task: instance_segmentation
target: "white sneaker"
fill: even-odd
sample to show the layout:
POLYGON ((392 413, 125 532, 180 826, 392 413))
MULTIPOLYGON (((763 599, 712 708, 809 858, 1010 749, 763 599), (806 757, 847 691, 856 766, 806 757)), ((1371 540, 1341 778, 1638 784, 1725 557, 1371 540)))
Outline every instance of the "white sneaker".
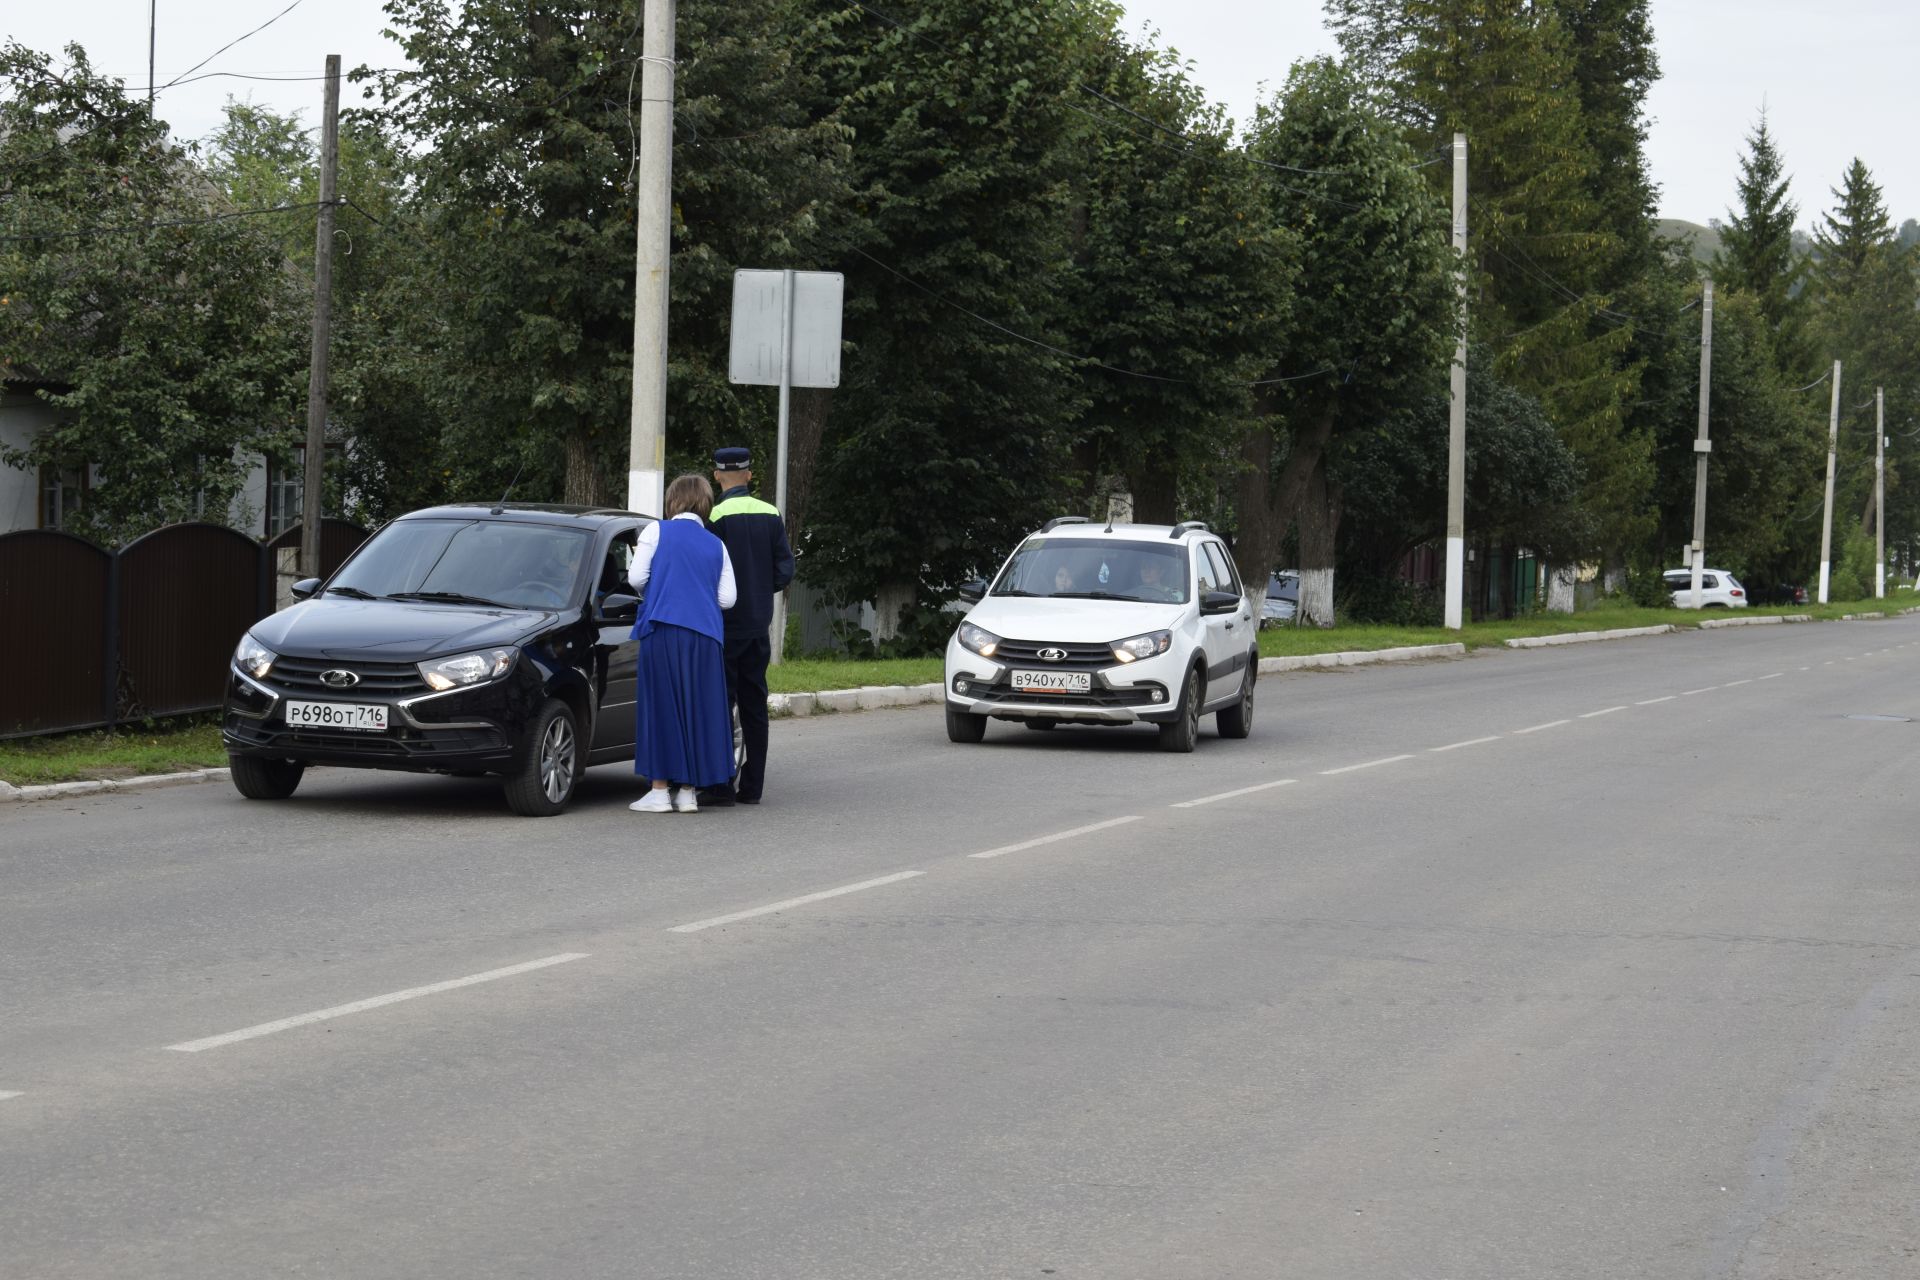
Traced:
POLYGON ((674 811, 667 788, 650 789, 646 796, 628 806, 633 811, 647 813, 662 813, 674 811))
POLYGON ((688 786, 673 789, 672 806, 675 811, 682 813, 691 813, 698 812, 698 807, 695 788, 688 786))

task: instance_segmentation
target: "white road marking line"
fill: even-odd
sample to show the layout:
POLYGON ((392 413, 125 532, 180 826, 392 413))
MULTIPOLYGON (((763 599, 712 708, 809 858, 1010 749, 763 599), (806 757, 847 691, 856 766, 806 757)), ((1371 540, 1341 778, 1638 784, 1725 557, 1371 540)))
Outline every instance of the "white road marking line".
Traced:
POLYGON ((1781 677, 1785 673, 1772 673, 1768 675, 1757 678, 1762 681, 1781 677))
POLYGON ((1132 822, 1141 820, 1141 815, 1128 815, 1002 847, 968 855, 970 858, 979 859, 991 858, 1017 852, 1132 822))
POLYGON ((1297 779, 1288 778, 1269 782, 1170 805, 1175 808, 1190 808, 1238 797, 1296 783, 1297 779))
POLYGON ((924 875, 921 870, 910 870, 777 902, 768 905, 672 927, 667 931, 679 933, 691 933, 804 905, 889 884, 924 875))
POLYGON ((2 1101, 23 1096, 22 1092, 16 1091, 0 1091, 0 1101, 2 1101))
POLYGON ((1750 678, 1727 682, 1727 683, 1721 687, 1729 688, 1738 686, 1753 682, 1754 681, 1750 678))
POLYGON ((1833 660, 1827 660, 1822 663, 1822 665, 1833 665, 1833 660))
POLYGON ((1321 771, 1321 776, 1332 776, 1407 760, 1413 758, 1411 754, 1403 754, 1395 756, 1329 770, 1321 771))
POLYGON ((499 979, 585 958, 586 953, 564 953, 537 960, 419 987, 408 989, 266 1023, 202 1039, 165 1046, 170 1051, 195 1053, 302 1026, 429 995, 499 979))
POLYGON ((1645 700, 1635 703, 1636 706, 1644 706, 1653 705, 1667 701, 1675 700, 1678 695, 1666 695, 1666 696, 1645 700))
POLYGON ((1592 712, 1582 714, 1577 718, 1593 718, 1628 709, 1624 704, 1592 712))
POLYGON ((1515 735, 1524 735, 1564 725, 1570 723, 1569 719, 1558 720, 1510 732, 1515 735))
POLYGON ((1430 752, 1445 752, 1467 747, 1501 740, 1499 734, 1426 749, 1430 752))
POLYGON ((1810 666, 1804 666, 1798 669, 1803 672, 1811 670, 1810 666))
POLYGON ((1680 696, 1692 696, 1703 693, 1717 690, 1721 686, 1710 686, 1704 688, 1686 691, 1683 691, 1680 696))

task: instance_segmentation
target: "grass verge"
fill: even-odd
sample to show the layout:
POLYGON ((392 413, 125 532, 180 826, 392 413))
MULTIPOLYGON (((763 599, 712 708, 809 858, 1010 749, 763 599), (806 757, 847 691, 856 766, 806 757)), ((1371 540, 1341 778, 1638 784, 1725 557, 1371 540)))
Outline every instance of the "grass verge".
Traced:
POLYGON ((70 781, 133 777, 227 765, 217 722, 205 718, 161 723, 149 728, 93 731, 0 742, 0 779, 19 787, 70 781))

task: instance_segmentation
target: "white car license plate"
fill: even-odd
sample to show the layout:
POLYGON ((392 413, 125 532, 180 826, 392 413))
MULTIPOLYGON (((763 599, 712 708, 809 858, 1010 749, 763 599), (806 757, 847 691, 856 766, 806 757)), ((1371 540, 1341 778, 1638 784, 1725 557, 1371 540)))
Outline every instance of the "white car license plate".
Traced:
POLYGON ((1084 693, 1091 690, 1091 678, 1089 673, 1060 671, 1013 671, 1011 679, 1014 690, 1039 693, 1084 693))
POLYGON ((354 730, 359 731, 385 731, 388 727, 388 706, 376 704, 288 701, 284 710, 286 723, 292 727, 354 730))

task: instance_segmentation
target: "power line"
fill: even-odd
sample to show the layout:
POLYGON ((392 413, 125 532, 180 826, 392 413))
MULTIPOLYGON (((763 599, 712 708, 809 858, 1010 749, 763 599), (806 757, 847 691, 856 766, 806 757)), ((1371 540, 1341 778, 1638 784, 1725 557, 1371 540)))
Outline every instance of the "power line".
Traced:
POLYGON ((184 78, 213 60, 231 48, 270 26, 298 6, 304 0, 292 0, 292 3, 264 23, 229 42, 214 52, 162 87, 170 88, 181 82, 184 78))

